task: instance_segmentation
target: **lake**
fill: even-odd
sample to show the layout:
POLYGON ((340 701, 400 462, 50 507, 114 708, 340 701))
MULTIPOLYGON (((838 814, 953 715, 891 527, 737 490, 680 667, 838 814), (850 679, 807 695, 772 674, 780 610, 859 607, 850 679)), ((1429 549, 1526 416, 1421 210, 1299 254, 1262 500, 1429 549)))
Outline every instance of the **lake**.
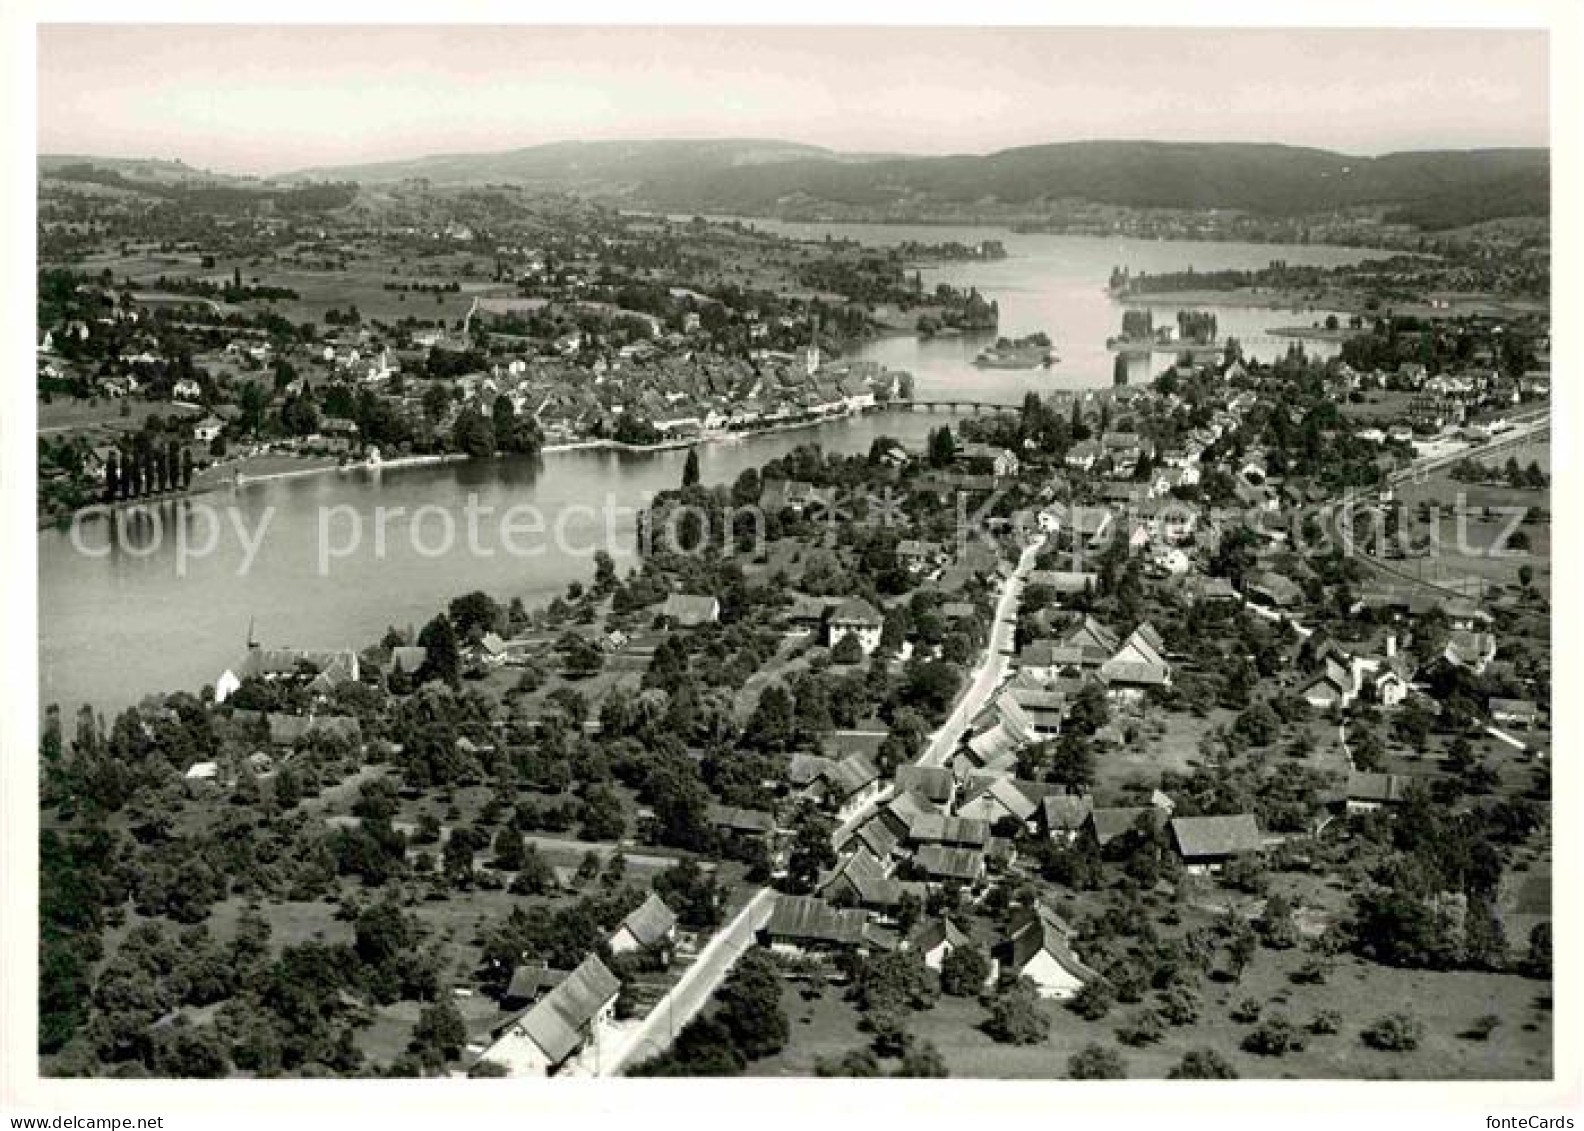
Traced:
MULTIPOLYGON (((39 532, 40 702, 71 712, 87 701, 109 715, 154 690, 199 689, 241 658, 250 624, 266 644, 319 648, 366 646, 390 626, 418 628, 455 595, 477 589, 534 605, 591 576, 593 549, 607 547, 623 572, 635 557, 634 512, 656 493, 680 482, 686 452, 628 453, 586 450, 550 454, 538 460, 508 459, 283 479, 155 506, 135 522, 85 521, 76 537, 54 529, 39 532)), ((914 372, 918 399, 954 396, 1016 405, 1026 392, 1108 386, 1113 368, 1104 340, 1120 328, 1120 308, 1103 289, 1113 264, 1149 271, 1260 266, 1277 257, 1293 262, 1343 263, 1381 254, 1329 247, 1127 241, 1004 232, 989 228, 754 223, 796 237, 850 236, 870 243, 1002 240, 1010 255, 1004 261, 956 263, 924 270, 925 284, 973 285, 998 302, 1005 336, 1045 330, 1055 341, 1062 362, 1046 372, 981 371, 970 364, 980 340, 888 338, 865 344, 857 354, 914 372)), ((805 442, 857 455, 883 434, 916 446, 947 414, 881 413, 802 429, 704 445, 699 452, 705 482, 724 482, 805 442)), ((1217 307, 1221 330, 1246 340, 1249 354, 1267 357, 1287 347, 1262 333, 1271 325, 1311 322, 1325 314, 1217 307)), ((1140 363, 1132 380, 1143 380, 1150 370, 1140 363)), ((1156 318, 1175 316, 1167 302, 1156 318)))

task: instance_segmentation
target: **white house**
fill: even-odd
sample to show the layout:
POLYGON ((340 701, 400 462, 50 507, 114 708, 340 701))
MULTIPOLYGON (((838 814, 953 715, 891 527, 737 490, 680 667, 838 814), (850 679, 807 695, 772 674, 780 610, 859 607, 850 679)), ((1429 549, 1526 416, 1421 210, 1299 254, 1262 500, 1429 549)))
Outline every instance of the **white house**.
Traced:
POLYGON ((613 1018, 621 983, 595 955, 590 955, 563 981, 512 1022, 479 1058, 502 1066, 510 1077, 551 1076, 591 1042, 597 1043, 613 1018))
POLYGON ((884 621, 876 609, 866 599, 854 597, 844 602, 830 613, 827 621, 828 645, 834 648, 841 640, 850 635, 857 639, 865 655, 871 654, 880 646, 884 621))
POLYGON ((1097 973, 1082 963, 1069 944, 1074 930, 1052 910, 1040 902, 1033 907, 1019 909, 1012 922, 1012 930, 1002 949, 1003 968, 1016 975, 1029 978, 1043 998, 1066 999, 1078 993, 1084 985, 1098 977, 1097 973))
POLYGON ((608 944, 612 955, 638 951, 659 951, 674 942, 678 918, 659 896, 651 892, 644 902, 626 916, 611 937, 608 944))
POLYGON ((946 917, 939 917, 923 923, 908 941, 909 948, 919 951, 927 968, 939 971, 945 958, 959 947, 972 945, 972 939, 946 917))
POLYGON ((232 670, 226 669, 216 680, 214 687, 214 700, 217 705, 225 702, 227 698, 241 687, 241 681, 232 670))

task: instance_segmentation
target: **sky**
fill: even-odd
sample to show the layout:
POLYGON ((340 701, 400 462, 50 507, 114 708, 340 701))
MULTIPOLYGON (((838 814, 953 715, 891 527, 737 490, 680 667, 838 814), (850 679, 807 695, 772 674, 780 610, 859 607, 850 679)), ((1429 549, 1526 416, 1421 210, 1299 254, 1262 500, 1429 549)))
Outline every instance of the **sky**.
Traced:
POLYGON ((771 137, 853 152, 982 153, 1019 145, 1098 138, 1280 142, 1366 155, 1408 149, 1532 146, 1548 144, 1548 64, 1546 35, 1536 31, 1142 28, 621 27, 112 25, 40 25, 38 32, 38 151, 103 156, 179 158, 199 168, 252 175, 443 153, 497 151, 554 141, 702 137, 771 137))

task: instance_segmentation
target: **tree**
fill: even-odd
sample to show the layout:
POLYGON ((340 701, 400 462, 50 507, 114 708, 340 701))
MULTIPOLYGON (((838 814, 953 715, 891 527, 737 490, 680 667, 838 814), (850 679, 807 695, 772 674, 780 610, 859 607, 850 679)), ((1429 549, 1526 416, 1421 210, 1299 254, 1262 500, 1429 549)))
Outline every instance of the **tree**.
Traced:
POLYGON ((1548 920, 1535 925, 1530 931, 1528 948, 1523 965, 1524 972, 1530 977, 1546 980, 1551 980, 1553 967, 1552 948, 1552 925, 1548 920))
POLYGON ((926 966, 920 953, 915 948, 869 957, 858 966, 853 979, 853 993, 860 1008, 871 1013, 889 1009, 898 1012, 925 1009, 933 1005, 939 994, 939 985, 933 972, 926 966))
POLYGON ((1086 793, 1092 785, 1095 777, 1095 765, 1091 743, 1075 732, 1063 736, 1055 742, 1049 772, 1051 780, 1061 785, 1071 794, 1086 793))
POLYGON ((990 1015, 985 1025, 986 1031, 998 1042, 1021 1045, 1039 1043, 1047 1038, 1051 1024, 1034 985, 1025 978, 1021 978, 995 996, 990 1005, 990 1015))
POLYGON ((595 550, 594 558, 595 564, 594 587, 595 591, 601 594, 608 593, 616 588, 618 581, 615 565, 612 556, 605 550, 595 550))
POLYGON ((940 983, 942 991, 952 996, 974 997, 981 993, 990 975, 990 963, 988 957, 982 949, 973 945, 961 945, 952 949, 941 962, 940 983))
POLYGON ((1238 1074, 1229 1062, 1215 1049, 1199 1048, 1186 1052, 1180 1062, 1168 1074, 1168 1079, 1209 1080, 1219 1080, 1238 1079, 1238 1074))
POLYGON ((1268 897, 1261 916, 1254 925, 1265 946, 1279 950, 1289 949, 1297 945, 1299 937, 1290 902, 1279 892, 1268 897))
POLYGON ((436 1067, 460 1055, 467 1042, 466 1026, 454 1002, 449 997, 423 1008, 415 1027, 410 1048, 429 1066, 436 1067))
POLYGON ((1244 1050, 1258 1055, 1280 1057, 1289 1052, 1301 1051, 1306 1043, 1303 1032, 1284 1017, 1273 1017, 1263 1022, 1246 1036, 1241 1044, 1244 1050))
POLYGON ((525 856, 525 843, 521 832, 511 826, 505 826, 498 831, 494 839, 492 866, 498 870, 515 872, 522 867, 525 856))
POLYGON ((917 1041, 909 1040, 901 1059, 901 1063, 893 1075, 899 1078, 947 1078, 950 1074, 944 1059, 935 1043, 928 1041, 917 1041))
POLYGON ((595 785, 585 790, 582 827, 579 835, 582 839, 594 841, 618 841, 626 834, 626 815, 620 798, 609 786, 595 785))
POLYGON ((1245 920, 1237 918, 1232 921, 1231 927, 1232 933, 1227 942, 1227 947, 1230 969, 1234 980, 1240 980, 1249 963, 1257 952, 1259 944, 1258 937, 1245 920))
POLYGON ((256 436, 262 427, 267 403, 264 391, 259 384, 250 381, 243 384, 239 396, 239 406, 241 411, 240 424, 249 433, 256 436))
POLYGON ((844 665, 849 665, 861 663, 864 657, 862 646, 857 636, 852 633, 845 633, 831 649, 831 657, 834 662, 844 665))
POLYGON ((947 467, 954 461, 956 453, 956 443, 949 426, 943 426, 939 429, 930 431, 928 438, 929 463, 936 467, 947 467))
POLYGON ((1380 1017, 1361 1033, 1362 1040, 1372 1048, 1382 1051, 1410 1051, 1418 1047, 1424 1031, 1423 1024, 1411 1015, 1398 1012, 1380 1017))
POLYGON ((447 387, 439 383, 433 383, 426 388, 422 396, 421 401, 425 416, 435 424, 441 421, 450 407, 453 400, 447 387))
POLYGON ((486 457, 494 454, 497 446, 495 433, 491 421, 472 408, 465 408, 458 415, 452 429, 452 443, 457 450, 473 457, 486 457))
POLYGON ((834 827, 830 820, 811 806, 805 806, 797 818, 788 859, 789 879, 796 889, 806 892, 813 890, 822 872, 836 863, 836 855, 832 839, 834 827))
POLYGON ((529 843, 524 848, 519 866, 511 885, 511 890, 514 894, 535 895, 546 894, 554 889, 557 883, 554 871, 538 852, 535 844, 529 843))
POLYGON ((504 623, 504 611, 497 601, 482 591, 475 591, 454 598, 449 604, 447 613, 458 638, 467 639, 475 635, 498 630, 504 623))
POLYGON ((749 1060, 772 1055, 785 1046, 790 1034, 790 1025, 781 1005, 781 978, 774 961, 767 950, 755 947, 744 953, 716 996, 717 1006, 715 1018, 730 1035, 736 1048, 749 1060))
POLYGON ((1072 1055, 1067 1062, 1068 1077, 1075 1080, 1105 1080, 1126 1078, 1126 1066, 1121 1056, 1115 1050, 1091 1043, 1072 1055))
POLYGON ((1107 1015, 1115 1002, 1116 995, 1109 982, 1103 979, 1094 979, 1086 983, 1068 1002, 1068 1007, 1079 1016, 1091 1021, 1100 1020, 1107 1015))
POLYGON ((797 730, 793 698, 779 682, 765 687, 760 694, 753 716, 745 729, 745 737, 758 749, 773 753, 788 750, 796 740, 797 730))
POLYGON ((682 485, 684 489, 697 486, 701 477, 699 456, 697 448, 689 448, 685 461, 682 478, 682 485))
POLYGON ((451 622, 445 615, 434 617, 420 632, 416 644, 426 650, 425 660, 416 675, 418 682, 438 680, 454 687, 458 685, 460 673, 460 654, 457 638, 451 622))
POLYGON ((682 858, 665 871, 655 875, 652 885, 654 890, 674 912, 683 925, 696 930, 708 930, 718 925, 722 915, 721 892, 713 874, 705 873, 692 858, 682 858))
POLYGON ((843 1077, 848 1078, 875 1078, 883 1075, 879 1060, 873 1051, 868 1048, 851 1050, 834 1060, 822 1057, 816 1059, 815 1072, 817 1076, 827 1078, 843 1077))
POLYGON ((453 880, 465 880, 471 877, 473 869, 475 851, 479 846, 472 831, 465 828, 454 828, 444 844, 443 851, 444 870, 447 876, 453 880))
POLYGON ((385 901, 364 910, 358 915, 355 926, 354 949, 365 966, 376 968, 385 966, 408 951, 417 941, 414 926, 395 903, 385 901))

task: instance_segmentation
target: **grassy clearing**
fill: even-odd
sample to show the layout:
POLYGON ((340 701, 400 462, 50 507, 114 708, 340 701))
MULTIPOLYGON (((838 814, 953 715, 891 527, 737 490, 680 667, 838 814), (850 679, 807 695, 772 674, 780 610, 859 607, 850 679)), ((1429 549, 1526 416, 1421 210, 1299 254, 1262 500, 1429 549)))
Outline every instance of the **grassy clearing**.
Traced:
MULTIPOLYGON (((998 1044, 978 1028, 987 1014, 978 1002, 944 996, 932 1009, 909 1017, 909 1033, 938 1047, 955 1078, 1065 1078, 1067 1058, 1091 1042, 1118 1049, 1134 1078, 1163 1078, 1190 1048, 1215 1048, 1248 1078, 1426 1079, 1540 1079, 1551 1075, 1551 1014, 1536 1001, 1550 992, 1548 985, 1511 975, 1402 971, 1344 958, 1325 986, 1295 986, 1287 977, 1304 959, 1304 951, 1272 952, 1259 953, 1238 984, 1206 982, 1200 1019, 1192 1025, 1172 1029, 1155 1045, 1135 1049, 1118 1043, 1114 1030, 1145 1005, 1120 1005, 1099 1022, 1084 1021, 1057 1003, 1044 1004, 1053 1022, 1049 1039, 1037 1045, 1017 1047, 998 1044), (1246 997, 1263 1002, 1267 1015, 1280 1014, 1301 1025, 1322 1009, 1337 1010, 1345 1020, 1340 1033, 1310 1037, 1305 1050, 1275 1059, 1246 1052, 1239 1046, 1252 1025, 1232 1021, 1230 1012, 1246 997), (1425 1037, 1417 1050, 1401 1053, 1378 1052, 1363 1044, 1358 1033, 1380 1015, 1398 1011, 1410 1012, 1425 1024, 1425 1037), (1458 1036, 1483 1014, 1498 1014, 1504 1021, 1488 1041, 1474 1041, 1458 1036)), ((834 987, 810 1003, 789 985, 782 1001, 792 1023, 792 1040, 783 1052, 749 1067, 754 1076, 810 1075, 818 1057, 834 1057, 868 1042, 858 1014, 834 987)))
POLYGON ((98 428, 114 432, 140 430, 149 416, 192 415, 192 410, 178 409, 168 402, 102 398, 80 399, 64 396, 53 396, 50 402, 37 401, 37 428, 40 433, 75 431, 98 428))

